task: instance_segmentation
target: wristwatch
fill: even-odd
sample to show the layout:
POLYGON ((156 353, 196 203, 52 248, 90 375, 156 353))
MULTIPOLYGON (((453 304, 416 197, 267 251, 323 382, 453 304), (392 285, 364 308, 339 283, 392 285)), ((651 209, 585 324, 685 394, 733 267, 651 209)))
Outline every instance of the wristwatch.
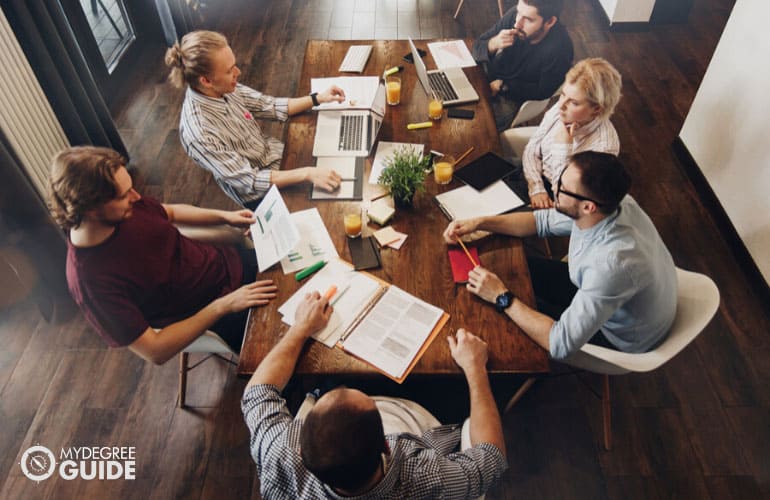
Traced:
POLYGON ((315 106, 319 106, 320 104, 320 103, 317 97, 318 93, 316 92, 314 92, 310 94, 310 96, 314 107, 315 106))
POLYGON ((504 313, 505 310, 513 304, 514 297, 513 292, 507 291, 496 297, 495 302, 495 306, 496 310, 500 313, 504 313))

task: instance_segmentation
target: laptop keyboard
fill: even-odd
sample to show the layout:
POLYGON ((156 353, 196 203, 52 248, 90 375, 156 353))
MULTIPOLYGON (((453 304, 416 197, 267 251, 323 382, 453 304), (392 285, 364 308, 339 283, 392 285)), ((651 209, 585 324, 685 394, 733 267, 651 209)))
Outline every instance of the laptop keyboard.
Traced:
POLYGON ((458 97, 451 85, 446 75, 443 71, 438 72, 428 73, 430 84, 433 91, 436 92, 443 101, 453 101, 458 99, 458 97))
POLYGON ((363 115, 343 115, 340 122, 339 147, 339 151, 352 151, 361 149, 361 143, 364 120, 366 117, 363 115))

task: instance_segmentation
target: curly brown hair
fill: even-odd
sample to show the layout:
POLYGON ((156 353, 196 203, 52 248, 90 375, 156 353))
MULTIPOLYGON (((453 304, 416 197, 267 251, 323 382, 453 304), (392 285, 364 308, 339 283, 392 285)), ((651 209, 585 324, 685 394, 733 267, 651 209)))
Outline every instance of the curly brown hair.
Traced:
POLYGON ((49 184, 49 209, 56 222, 65 230, 76 228, 82 223, 85 213, 115 198, 117 194, 114 177, 117 170, 127 164, 126 159, 119 153, 109 148, 89 146, 78 146, 62 150, 53 159, 49 184))

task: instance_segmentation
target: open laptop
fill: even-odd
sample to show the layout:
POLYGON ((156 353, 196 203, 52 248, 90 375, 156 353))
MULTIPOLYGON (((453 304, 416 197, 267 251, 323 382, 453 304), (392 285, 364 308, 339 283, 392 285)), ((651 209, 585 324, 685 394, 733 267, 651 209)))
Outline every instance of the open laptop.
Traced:
POLYGON ((313 156, 317 157, 332 156, 368 156, 376 140, 377 134, 384 119, 386 107, 386 91, 384 82, 380 81, 371 109, 363 110, 322 110, 317 113, 317 120, 313 151, 313 156))
POLYGON ((467 78, 462 68, 448 68, 441 70, 436 70, 428 71, 411 38, 409 38, 409 43, 411 51, 418 77, 426 93, 430 96, 432 91, 436 93, 443 101, 444 106, 450 106, 479 101, 479 97, 469 80, 467 78))

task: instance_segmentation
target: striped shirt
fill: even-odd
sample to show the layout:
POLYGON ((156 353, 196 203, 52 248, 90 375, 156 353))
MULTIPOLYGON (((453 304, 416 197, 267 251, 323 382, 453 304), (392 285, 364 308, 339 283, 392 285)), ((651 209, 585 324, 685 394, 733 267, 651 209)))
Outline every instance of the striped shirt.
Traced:
POLYGON ((227 195, 241 205, 262 198, 270 187, 271 170, 279 170, 284 146, 281 141, 264 135, 256 118, 264 118, 285 121, 288 117, 288 98, 273 98, 241 84, 237 84, 235 91, 220 98, 208 97, 188 87, 182 109, 180 120, 180 139, 186 153, 202 167, 213 174, 216 181, 227 195))
MULTIPOLYGON (((461 429, 458 424, 429 429, 420 437, 410 434, 389 434, 385 436, 390 449, 385 461, 385 474, 382 480, 367 493, 357 498, 405 499, 436 498, 462 499, 479 497, 498 482, 507 467, 505 458, 495 445, 482 443, 462 452, 453 452, 459 446, 461 429)), ((246 388, 242 402, 242 410, 251 435, 250 448, 257 467, 262 497, 266 499, 304 498, 321 499, 343 499, 332 488, 323 483, 305 468, 299 450, 302 421, 293 419, 276 387, 271 385, 256 385, 246 388)))
POLYGON ((572 144, 554 142, 560 117, 559 102, 545 113, 541 123, 525 148, 522 159, 524 174, 528 183, 530 196, 546 192, 542 177, 548 179, 551 184, 555 184, 568 162, 569 156, 584 151, 592 151, 609 153, 618 156, 620 146, 618 135, 613 125, 607 118, 594 120, 576 130, 572 144))

